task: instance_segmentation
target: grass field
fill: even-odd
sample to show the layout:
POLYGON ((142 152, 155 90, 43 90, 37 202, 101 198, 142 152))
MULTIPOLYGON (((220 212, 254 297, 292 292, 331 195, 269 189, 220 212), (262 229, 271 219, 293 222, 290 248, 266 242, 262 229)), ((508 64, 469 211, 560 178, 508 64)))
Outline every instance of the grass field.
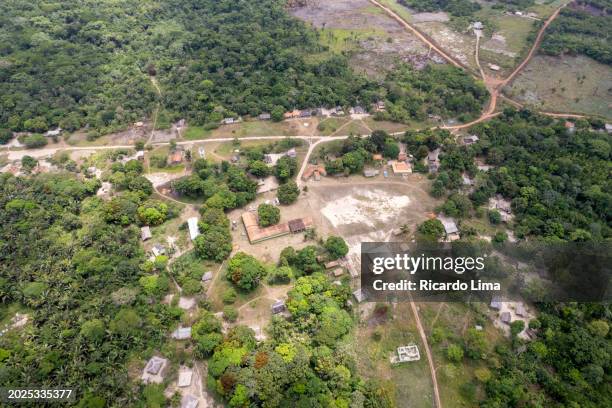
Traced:
MULTIPOLYGON (((380 3, 386 6, 392 10, 405 20, 411 23, 412 19, 412 16, 410 12, 406 7, 401 5, 395 0, 379 0, 380 3)), ((381 12, 385 12, 382 9, 381 12)))
POLYGON ((364 376, 382 381, 387 393, 398 407, 429 408, 433 406, 433 395, 431 379, 425 353, 408 303, 399 303, 389 310, 388 319, 375 318, 373 314, 367 313, 364 317, 352 336, 348 336, 346 340, 348 348, 353 351, 360 374, 364 376), (397 347, 416 343, 420 351, 421 357, 420 361, 391 365, 389 359, 392 354, 396 353, 397 347))
POLYGON ((568 56, 558 57, 536 56, 514 82, 509 90, 508 94, 521 102, 539 109, 552 111, 581 113, 599 115, 608 119, 612 119, 612 112, 610 108, 612 101, 612 69, 587 57, 581 56, 568 56))
POLYGON ((427 333, 436 367, 442 405, 448 407, 474 407, 483 391, 482 387, 474 377, 474 370, 478 368, 488 366, 484 360, 472 360, 464 357, 462 363, 451 363, 446 356, 446 350, 449 344, 463 345, 466 330, 478 324, 483 326, 489 352, 493 349, 494 345, 500 342, 505 341, 500 332, 483 316, 486 311, 486 304, 477 304, 472 308, 465 304, 459 303, 422 303, 419 305, 421 318, 427 333), (434 330, 444 333, 443 338, 437 342, 432 334, 434 330))
POLYGON ((321 43, 329 47, 329 52, 336 54, 357 49, 360 48, 360 41, 367 39, 372 39, 376 37, 383 37, 387 34, 382 30, 374 29, 353 29, 331 28, 319 30, 321 34, 320 39, 321 43))
POLYGON ((247 121, 236 124, 219 126, 220 127, 211 131, 205 131, 202 127, 189 128, 185 133, 185 139, 190 140, 194 140, 212 138, 244 137, 257 136, 294 136, 303 134, 310 130, 313 125, 316 127, 317 119, 305 119, 298 121, 284 121, 280 122, 262 121, 247 121), (303 123, 310 123, 306 128, 303 123))

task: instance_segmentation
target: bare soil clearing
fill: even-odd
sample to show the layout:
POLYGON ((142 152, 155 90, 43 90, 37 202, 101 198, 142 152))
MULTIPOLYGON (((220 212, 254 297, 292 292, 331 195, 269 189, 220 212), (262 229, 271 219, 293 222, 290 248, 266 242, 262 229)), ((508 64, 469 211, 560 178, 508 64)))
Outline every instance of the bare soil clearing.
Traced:
POLYGON ((410 62, 416 60, 427 59, 428 49, 415 36, 408 32, 397 22, 375 7, 367 0, 337 0, 320 2, 292 10, 293 15, 312 24, 315 28, 322 29, 322 40, 333 49, 350 49, 353 53, 351 63, 356 70, 375 76, 382 74, 392 67, 397 60, 404 60, 410 62))

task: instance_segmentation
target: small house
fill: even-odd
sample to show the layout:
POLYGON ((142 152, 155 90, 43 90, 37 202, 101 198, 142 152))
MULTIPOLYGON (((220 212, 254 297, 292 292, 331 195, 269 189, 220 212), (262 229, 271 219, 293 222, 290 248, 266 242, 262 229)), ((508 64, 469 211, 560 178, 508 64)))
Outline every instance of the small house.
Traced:
POLYGON ((180 340, 186 340, 191 338, 192 327, 179 327, 173 332, 172 332, 171 336, 173 339, 180 340))
POLYGON ((303 217, 305 218, 294 219, 296 220, 291 220, 288 222, 288 226, 291 233, 299 233, 304 231, 310 228, 312 228, 313 224, 313 221, 311 217, 303 217))
POLYGON ((482 30, 484 27, 483 23, 479 21, 477 21, 473 23, 473 28, 476 30, 482 30))
POLYGON ((379 171, 378 170, 370 169, 366 169, 363 173, 364 177, 369 178, 377 177, 379 175, 379 171))
POLYGON ((45 136, 49 137, 53 137, 58 136, 61 134, 62 130, 61 128, 55 128, 57 129, 47 131, 45 134, 45 136))
POLYGON ((473 186, 474 184, 474 180, 469 177, 468 175, 464 174, 462 176, 462 181, 464 186, 473 186))
POLYGON ((607 133, 612 133, 612 124, 606 123, 604 129, 605 127, 605 129, 607 133))
POLYGON ((366 297, 365 293, 360 289, 358 289, 353 292, 353 295, 357 303, 362 303, 364 300, 365 302, 366 297))
POLYGON ((500 297, 498 296, 494 296, 491 301, 489 306, 493 309, 496 310, 500 310, 502 307, 502 302, 500 297))
POLYGON ((502 312, 500 316, 500 320, 504 323, 509 324, 511 323, 511 313, 509 312, 502 312))
POLYGON ((159 244, 154 244, 151 250, 151 251, 155 257, 165 254, 165 248, 163 245, 159 244))
POLYGON ((564 124, 565 128, 570 132, 573 132, 575 129, 575 123, 570 121, 566 121, 564 124))
POLYGON ((271 307, 272 314, 278 314, 284 312, 286 309, 285 301, 279 300, 275 302, 271 307))
POLYGON ((200 234, 198 224, 198 220, 196 217, 192 217, 187 220, 190 237, 192 241, 200 234))
POLYGON ((361 106, 356 106, 352 108, 351 108, 349 112, 352 115, 363 115, 367 114, 367 111, 361 106))
POLYGON ((491 68, 491 70, 496 72, 501 70, 501 67, 498 65, 489 63, 488 66, 490 70, 491 68))
POLYGON ((138 150, 135 155, 135 159, 140 161, 144 161, 145 157, 145 152, 141 150, 138 150))
POLYGON ((296 148, 291 148, 286 152, 286 156, 290 157, 291 158, 295 158, 297 157, 297 153, 295 149, 296 148))
POLYGON ((301 118, 308 118, 312 116, 312 111, 307 109, 305 110, 300 111, 299 116, 301 118))
POLYGON ((225 125, 233 124, 237 121, 232 117, 228 117, 230 118, 224 118, 221 123, 225 125))
POLYGON ((515 308, 515 312, 517 316, 524 317, 527 315, 526 309, 522 303, 518 303, 515 308))
POLYGON ((479 141, 479 137, 475 135, 470 135, 463 138, 463 140, 465 145, 470 145, 475 143, 479 141))
POLYGON ((181 408, 197 408, 199 403, 199 399, 194 396, 189 394, 182 396, 181 403, 181 408))
POLYGON ((453 241, 459 239, 459 231, 454 219, 447 217, 442 216, 438 216, 438 218, 442 224, 444 228, 446 236, 446 241, 453 241))
POLYGON ((334 270, 333 275, 335 277, 339 277, 343 275, 344 271, 342 268, 338 268, 334 270))
POLYGON ((372 156, 372 160, 375 161, 382 161, 383 159, 383 158, 382 154, 373 154, 372 156))
POLYGON ((170 154, 168 158, 168 164, 171 165, 177 165, 182 163, 183 159, 183 152, 179 150, 177 150, 170 154))
POLYGON ((182 367, 179 371, 177 383, 177 386, 182 388, 190 386, 191 384, 193 374, 193 370, 187 367, 182 367))
POLYGON ((269 113, 263 113, 258 116, 258 119, 262 121, 266 121, 271 119, 271 114, 269 113))
POLYGON ((325 263, 324 265, 326 269, 331 269, 340 266, 340 265, 339 261, 336 260, 325 263))
POLYGON ((168 360, 164 358, 156 356, 153 356, 147 363, 144 368, 141 376, 141 380, 146 384, 151 383, 161 384, 164 379, 164 372, 168 364, 168 360))
POLYGON ((286 119, 298 118, 300 115, 300 111, 298 110, 292 110, 294 111, 286 112, 285 112, 283 116, 285 120, 286 119))
POLYGON ((411 174, 412 172, 412 168, 410 164, 404 161, 393 161, 391 165, 394 174, 398 175, 411 174))
POLYGON ((238 154, 233 154, 230 159, 230 162, 235 164, 240 162, 240 155, 238 154))
POLYGON ((381 100, 379 100, 374 104, 374 108, 377 112, 381 112, 385 110, 386 106, 385 107, 385 102, 381 100))
POLYGON ((204 273, 201 279, 202 282, 205 283, 210 281, 213 279, 213 275, 212 271, 208 271, 204 273))
POLYGON ((435 173, 437 172, 440 165, 439 159, 440 149, 438 148, 428 153, 428 158, 427 156, 429 171, 431 173, 435 173))
POLYGON ((152 234, 149 226, 145 226, 141 228, 141 239, 143 242, 146 241, 152 237, 152 234))

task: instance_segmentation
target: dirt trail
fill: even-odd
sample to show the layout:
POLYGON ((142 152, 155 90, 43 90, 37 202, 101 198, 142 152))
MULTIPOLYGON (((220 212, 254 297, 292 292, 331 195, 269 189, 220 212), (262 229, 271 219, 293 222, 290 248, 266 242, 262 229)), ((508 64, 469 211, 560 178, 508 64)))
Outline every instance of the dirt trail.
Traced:
POLYGON ((535 54, 540 45, 542 41, 543 36, 547 27, 557 18, 560 12, 568 3, 564 4, 555 10, 551 16, 547 19, 539 31, 533 45, 528 54, 521 64, 518 65, 515 69, 500 85, 500 89, 502 88, 512 81, 524 68, 529 62, 535 54))
POLYGON ((375 0, 368 0, 373 4, 378 7, 382 9, 392 18, 401 25, 408 30, 437 53, 454 66, 466 69, 464 65, 453 57, 448 54, 437 44, 433 41, 429 39, 427 35, 422 32, 417 28, 409 23, 400 16, 394 12, 394 11, 375 0))
POLYGON ((433 362, 433 357, 428 343, 426 334, 421 323, 417 307, 415 303, 411 297, 410 302, 411 307, 420 336, 425 349, 431 376, 432 380, 434 395, 435 407, 440 408, 442 407, 437 379, 435 366, 433 362))
POLYGON ((147 145, 151 143, 153 139, 156 126, 160 108, 161 104, 162 93, 157 80, 154 76, 150 76, 149 78, 157 93, 160 101, 157 106, 154 113, 153 118, 152 124, 151 133, 147 142, 147 145))

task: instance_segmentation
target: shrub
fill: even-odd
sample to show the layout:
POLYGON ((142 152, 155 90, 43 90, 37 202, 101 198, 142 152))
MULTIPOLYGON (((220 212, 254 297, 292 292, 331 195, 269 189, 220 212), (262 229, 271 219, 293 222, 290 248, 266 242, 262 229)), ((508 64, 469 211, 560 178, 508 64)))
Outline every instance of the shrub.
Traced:
POLYGON ((236 301, 237 295, 237 293, 234 288, 229 288, 223 292, 222 299, 223 303, 228 304, 232 304, 236 301))
POLYGON ((236 308, 232 306, 228 305, 224 307, 223 312, 223 318, 227 321, 231 322, 235 322, 238 318, 238 312, 236 308))

